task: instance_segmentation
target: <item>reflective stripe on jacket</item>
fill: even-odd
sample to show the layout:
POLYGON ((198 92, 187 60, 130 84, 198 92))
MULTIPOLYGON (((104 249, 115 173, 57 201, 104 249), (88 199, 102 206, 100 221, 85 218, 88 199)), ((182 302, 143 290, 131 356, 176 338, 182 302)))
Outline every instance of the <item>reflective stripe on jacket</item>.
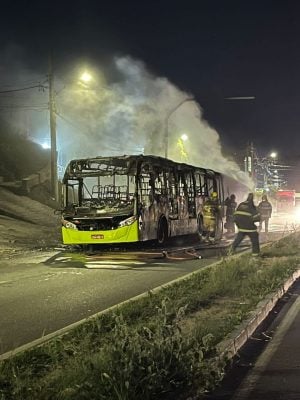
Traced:
POLYGON ((272 206, 270 202, 265 200, 264 200, 259 203, 258 208, 262 218, 270 218, 272 213, 272 206))
POLYGON ((236 210, 234 214, 234 220, 240 232, 256 232, 257 228, 254 222, 256 222, 260 221, 260 215, 257 209, 254 205, 253 202, 249 202, 245 201, 245 202, 240 203, 236 210))

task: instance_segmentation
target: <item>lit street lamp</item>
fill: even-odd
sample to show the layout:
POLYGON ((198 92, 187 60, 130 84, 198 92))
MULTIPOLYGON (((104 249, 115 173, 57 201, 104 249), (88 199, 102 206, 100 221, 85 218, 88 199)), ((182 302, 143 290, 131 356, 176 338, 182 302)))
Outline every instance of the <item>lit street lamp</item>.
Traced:
POLYGON ((235 96, 231 97, 226 97, 223 99, 228 100, 255 100, 255 96, 235 96))
MULTIPOLYGON (((164 134, 164 142, 165 158, 168 158, 168 142, 169 138, 168 125, 169 119, 171 116, 180 106, 189 101, 195 101, 194 97, 188 97, 183 100, 178 104, 171 110, 170 110, 165 119, 165 123, 164 125, 165 129, 164 134)), ((182 140, 186 140, 187 138, 187 134, 185 139, 182 138, 182 140)))
POLYGON ((185 147, 184 144, 188 139, 188 135, 184 133, 178 139, 177 144, 181 160, 182 161, 187 162, 188 158, 188 155, 185 147))
MULTIPOLYGON (((165 158, 168 158, 168 141, 169 137, 168 126, 169 119, 174 112, 183 104, 186 102, 191 101, 195 101, 195 97, 188 97, 180 102, 180 103, 171 110, 170 110, 165 119, 164 144, 165 154, 165 158)), ((254 96, 234 96, 230 97, 225 97, 224 100, 240 101, 247 100, 254 100, 257 98, 254 96)))
MULTIPOLYGON (((54 75, 52 65, 52 59, 50 55, 49 60, 49 74, 48 78, 49 86, 49 97, 50 129, 50 140, 51 160, 50 164, 51 172, 50 170, 51 184, 51 194, 54 200, 57 201, 59 200, 58 191, 58 176, 57 172, 58 168, 57 161, 57 135, 56 128, 57 130, 56 117, 57 112, 56 107, 56 103, 54 85, 54 75)), ((84 71, 79 78, 79 83, 80 81, 82 85, 86 86, 93 80, 93 76, 88 72, 84 71)))
POLYGON ((92 76, 89 72, 85 71, 85 73, 84 71, 80 77, 80 81, 85 82, 83 83, 88 83, 92 80, 92 76))

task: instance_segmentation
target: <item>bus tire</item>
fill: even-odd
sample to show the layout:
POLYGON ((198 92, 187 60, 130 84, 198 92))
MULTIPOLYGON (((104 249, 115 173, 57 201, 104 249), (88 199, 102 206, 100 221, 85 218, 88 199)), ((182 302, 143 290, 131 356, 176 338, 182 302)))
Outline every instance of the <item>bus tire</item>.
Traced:
POLYGON ((162 245, 165 244, 168 238, 168 225, 167 221, 165 217, 161 217, 158 223, 157 234, 157 240, 158 244, 162 245))

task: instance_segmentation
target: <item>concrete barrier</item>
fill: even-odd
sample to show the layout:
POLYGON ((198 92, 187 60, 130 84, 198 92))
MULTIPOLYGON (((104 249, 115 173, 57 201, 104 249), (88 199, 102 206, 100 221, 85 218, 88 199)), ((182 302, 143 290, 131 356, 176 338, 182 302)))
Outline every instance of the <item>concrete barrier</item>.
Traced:
POLYGON ((22 179, 22 183, 21 187, 22 193, 27 194, 29 194, 33 187, 51 180, 50 164, 47 164, 46 166, 37 173, 31 174, 31 175, 27 177, 22 179))

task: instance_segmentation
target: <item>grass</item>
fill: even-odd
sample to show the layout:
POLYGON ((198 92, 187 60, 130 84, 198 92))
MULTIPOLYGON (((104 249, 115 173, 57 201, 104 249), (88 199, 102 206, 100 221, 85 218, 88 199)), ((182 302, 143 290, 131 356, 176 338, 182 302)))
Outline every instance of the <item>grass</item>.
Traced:
POLYGON ((184 398, 189 392, 201 394, 213 388, 223 378, 225 362, 218 357, 217 345, 229 335, 255 308, 257 303, 279 287, 299 267, 300 255, 300 235, 295 233, 263 249, 261 258, 255 261, 248 255, 223 259, 220 263, 204 269, 155 293, 150 293, 145 297, 123 305, 113 312, 109 312, 76 328, 63 337, 54 339, 45 344, 11 358, 0 364, 0 399, 82 400, 87 399, 127 400, 184 398))

